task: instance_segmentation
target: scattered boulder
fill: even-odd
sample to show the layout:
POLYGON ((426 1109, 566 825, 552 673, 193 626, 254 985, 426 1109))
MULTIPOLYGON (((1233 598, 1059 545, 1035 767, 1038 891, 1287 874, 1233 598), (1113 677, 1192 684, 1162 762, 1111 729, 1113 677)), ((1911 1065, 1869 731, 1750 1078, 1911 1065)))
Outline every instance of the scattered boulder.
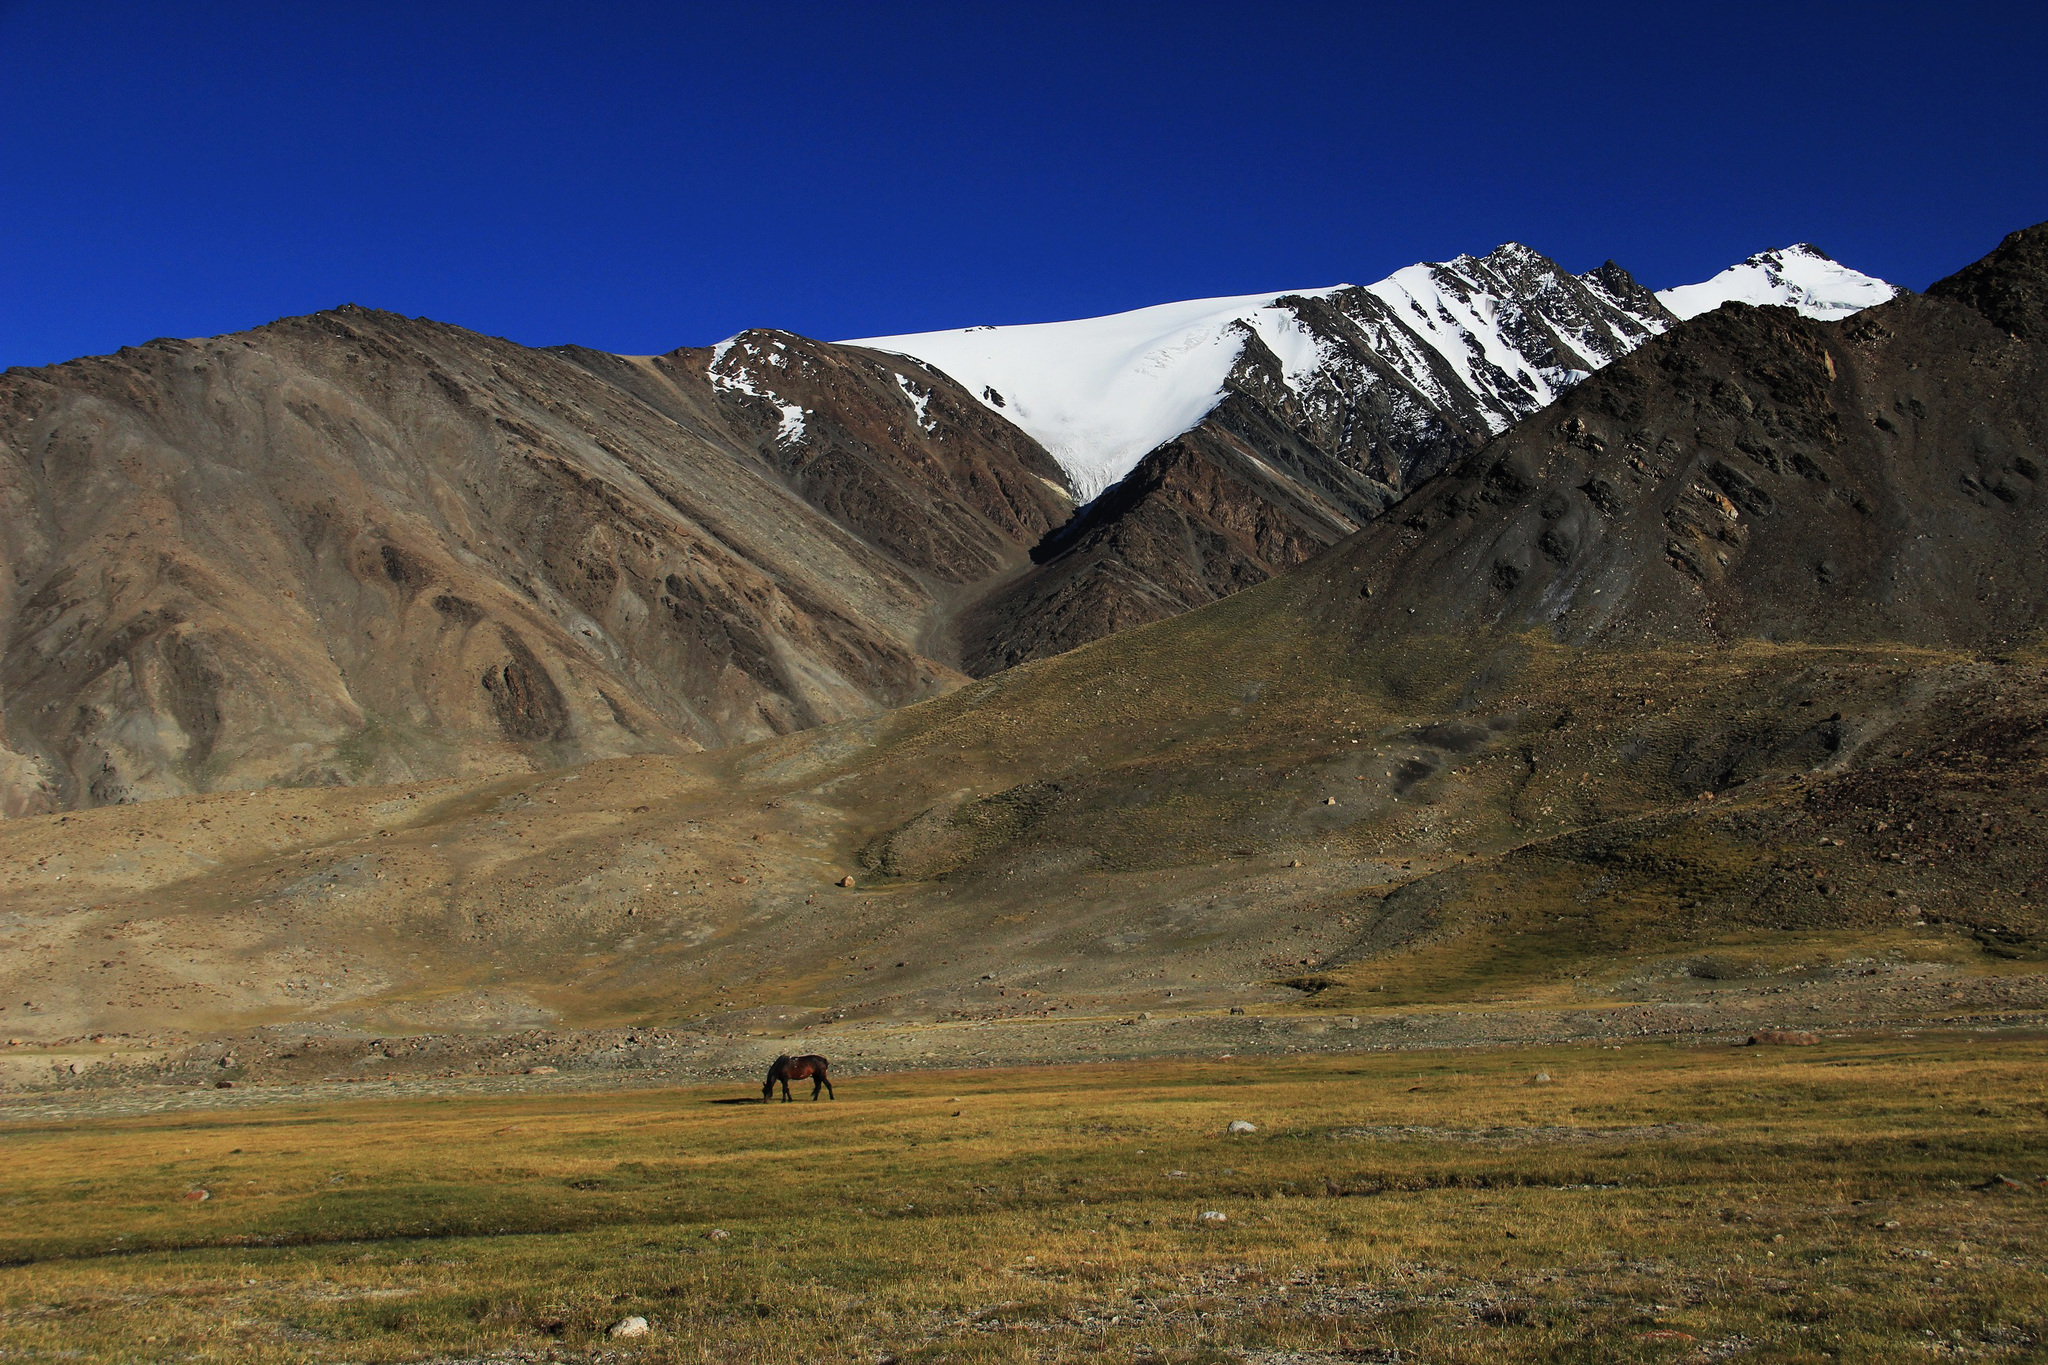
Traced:
POLYGON ((531 1075, 550 1075, 557 1074, 558 1069, 548 1064, 526 1068, 524 1074, 531 1075))
POLYGON ((1547 1071, 1539 1071, 1530 1078, 1528 1084, 1535 1086, 1547 1085, 1552 1083, 1552 1079, 1547 1071))
POLYGON ((1248 1121, 1239 1119, 1229 1122, 1226 1131, 1230 1134, 1249 1134, 1257 1131, 1256 1125, 1248 1121))
POLYGON ((1199 1221, 1205 1224, 1221 1224, 1227 1221, 1227 1217, 1223 1212, 1212 1210, 1202 1212, 1199 1216, 1199 1221))
POLYGON ((725 1230, 721 1228, 713 1227, 707 1231, 705 1235, 708 1240, 725 1240, 729 1238, 730 1234, 725 1230))
POLYGON ((231 1080, 222 1079, 214 1083, 216 1089, 229 1089, 236 1088, 237 1083, 231 1080))
POLYGON ((210 1191, 203 1188, 194 1188, 185 1193, 182 1197, 183 1202, 205 1202, 211 1198, 210 1191))
POLYGON ((1817 1034, 1796 1030, 1773 1029, 1759 1031, 1748 1038, 1747 1045, 1753 1046, 1766 1045, 1806 1046, 1815 1045, 1821 1041, 1817 1034))
POLYGON ((845 876, 839 881, 838 885, 843 888, 853 888, 856 884, 855 878, 850 874, 845 876))
POLYGON ((648 1320, 644 1317, 635 1315, 626 1317, 608 1328, 607 1335, 611 1338, 623 1338, 642 1337, 648 1335, 650 1331, 648 1320))

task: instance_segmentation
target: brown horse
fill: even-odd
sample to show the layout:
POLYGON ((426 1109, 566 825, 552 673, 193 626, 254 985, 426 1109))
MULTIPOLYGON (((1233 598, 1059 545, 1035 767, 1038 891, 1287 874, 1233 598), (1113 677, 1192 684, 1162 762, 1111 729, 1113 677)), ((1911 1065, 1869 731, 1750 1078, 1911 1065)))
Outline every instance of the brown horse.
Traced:
POLYGON ((790 1080, 813 1080, 812 1100, 816 1101, 821 1089, 836 1100, 828 1072, 829 1064, 826 1058, 816 1055, 791 1056, 783 1055, 777 1057, 771 1066, 763 1086, 762 1102, 768 1102, 777 1083, 781 1084, 783 1102, 791 1101, 790 1080))

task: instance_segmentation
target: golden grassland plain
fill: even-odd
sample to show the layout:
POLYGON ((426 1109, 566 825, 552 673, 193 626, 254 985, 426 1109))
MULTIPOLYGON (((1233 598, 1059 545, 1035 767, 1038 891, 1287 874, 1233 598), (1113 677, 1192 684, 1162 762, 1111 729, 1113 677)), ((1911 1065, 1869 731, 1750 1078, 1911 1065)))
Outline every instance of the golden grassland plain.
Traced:
POLYGON ((0 1125, 0 1360, 371 1361, 604 1354, 649 1361, 1577 1361, 2040 1359, 2048 1328, 2048 1049, 2038 1037, 1949 1034, 1835 1038, 1813 1047, 1690 1047, 1664 1043, 844 1076, 837 1102, 762 1105, 733 1087, 293 1103, 216 1113, 0 1125), (635 1314, 653 1325, 642 1339, 607 1340, 606 1327, 635 1314))

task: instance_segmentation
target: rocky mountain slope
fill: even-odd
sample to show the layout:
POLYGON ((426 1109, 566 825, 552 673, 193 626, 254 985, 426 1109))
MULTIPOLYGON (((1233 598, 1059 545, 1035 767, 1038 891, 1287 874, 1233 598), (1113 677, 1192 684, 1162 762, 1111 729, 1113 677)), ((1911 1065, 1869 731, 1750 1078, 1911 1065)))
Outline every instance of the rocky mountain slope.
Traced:
POLYGON ((1442 476, 1338 549, 1232 597, 886 714, 698 755, 622 756, 576 770, 362 790, 238 792, 19 821, 0 829, 0 1018, 15 1037, 174 1029, 187 1037, 263 1024, 361 1039, 423 1030, 659 1024, 713 1049, 753 1030, 833 1054, 880 1029, 903 1058, 936 1022, 1031 1021, 1044 1055, 1095 1056, 1104 1032, 1174 1015, 1335 1007, 1386 1031, 1424 1028, 1448 1005, 1478 1014, 1636 1005, 1630 1029, 1691 1033, 1703 1017, 1801 1024, 1823 985, 1844 1020, 1894 1019, 1903 987, 1940 977, 1930 1008, 1977 1027, 2048 1003, 2048 803, 2048 680, 2040 604, 2048 594, 2027 470, 2047 462, 2048 225, 1929 290, 1832 325, 1782 309, 1730 308, 1657 338, 1442 476))
POLYGON ((1639 348, 1425 488, 1344 546, 1329 563, 1346 631, 1388 640, 1501 629, 1536 630, 1570 643, 1707 643, 1741 638, 1887 641, 1999 650, 2033 637, 2048 620, 2042 450, 2048 449, 2048 352, 2043 352, 2037 270, 2048 231, 2029 229, 1968 270, 1838 323, 1816 322, 1788 308, 1729 304, 1639 348))
MULTIPOLYGON (((1305 397, 1327 423, 1346 400, 1361 410, 1386 409, 1376 431, 1355 433, 1354 442, 1370 457, 1390 434, 1404 446, 1434 417, 1482 431, 1497 431, 1585 374, 1669 325, 1673 316, 1615 266, 1575 278, 1528 248, 1511 242, 1485 257, 1411 266, 1366 288, 1349 285, 1162 305, 1099 318, 863 339, 846 343, 915 357, 940 368, 1034 437, 1063 465, 1083 499, 1092 498, 1131 472, 1147 454, 1197 426, 1242 386, 1248 367, 1264 369, 1281 389, 1305 397)), ((1402 462, 1381 456, 1382 474, 1402 462)))
MULTIPOLYGON (((1300 562, 1354 531, 1416 484, 1675 323, 1675 315, 1613 262, 1580 276, 1513 242, 1485 256, 1409 267, 1374 285, 1189 303, 1076 322, 871 339, 860 344, 918 356, 951 373, 1046 444, 1083 489, 1107 483, 1107 490, 1033 554, 1040 567, 979 603, 962 627, 967 669, 981 674, 1210 601, 1300 562)), ((1681 294, 1684 307, 1703 309, 1709 294, 1785 292, 1842 314, 1892 291, 1803 247, 1767 254, 1681 294)))
POLYGON ((11 814, 237 787, 383 781, 573 763, 600 756, 728 744, 894 706, 958 684, 942 629, 952 601, 978 582, 1013 572, 1072 506, 1060 471, 1031 440, 928 368, 773 333, 748 333, 721 347, 634 360, 580 349, 533 350, 447 326, 348 307, 209 341, 168 341, 0 378, 0 632, 5 731, 0 757, 0 809, 11 814))

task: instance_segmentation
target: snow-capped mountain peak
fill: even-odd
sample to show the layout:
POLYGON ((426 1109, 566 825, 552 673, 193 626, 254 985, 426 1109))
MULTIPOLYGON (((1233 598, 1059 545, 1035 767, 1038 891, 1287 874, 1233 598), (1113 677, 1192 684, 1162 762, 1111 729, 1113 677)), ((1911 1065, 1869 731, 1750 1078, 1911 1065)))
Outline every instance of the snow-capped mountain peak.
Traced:
POLYGON ((1182 302, 1082 320, 868 338, 846 343, 914 356, 949 375, 1039 441, 1060 463, 1084 501, 1124 476, 1150 451, 1197 426, 1224 398, 1227 384, 1255 337, 1278 360, 1285 387, 1320 403, 1393 383, 1401 390, 1374 400, 1382 407, 1418 406, 1478 430, 1495 430, 1544 404, 1589 372, 1670 325, 1671 318, 1630 280, 1631 299, 1605 293, 1591 275, 1581 280, 1526 246, 1510 242, 1485 256, 1412 266, 1365 288, 1346 285, 1182 302))
POLYGON ((1900 291, 1893 285, 1839 264, 1814 245, 1802 243, 1757 254, 1703 282, 1657 291, 1657 299, 1681 320, 1697 316, 1731 301, 1790 306, 1809 318, 1834 321, 1893 298, 1900 291))
POLYGON ((1257 340, 1279 363, 1278 378, 1300 401, 1301 417, 1351 431, 1343 458, 1395 485, 1428 470, 1394 447, 1440 445, 1444 430, 1476 437, 1499 432, 1674 323, 1732 300, 1791 304, 1813 318, 1837 318, 1892 297, 1894 287, 1839 265, 1808 244, 1762 253, 1700 284, 1650 294, 1614 262, 1577 276, 1525 245, 1510 242, 1487 254, 1405 267, 1379 282, 1177 302, 1089 319, 866 338, 844 343, 910 356, 945 373, 1038 441, 1060 463, 1083 502, 1129 473, 1148 453, 1201 424, 1224 400, 1257 340))

